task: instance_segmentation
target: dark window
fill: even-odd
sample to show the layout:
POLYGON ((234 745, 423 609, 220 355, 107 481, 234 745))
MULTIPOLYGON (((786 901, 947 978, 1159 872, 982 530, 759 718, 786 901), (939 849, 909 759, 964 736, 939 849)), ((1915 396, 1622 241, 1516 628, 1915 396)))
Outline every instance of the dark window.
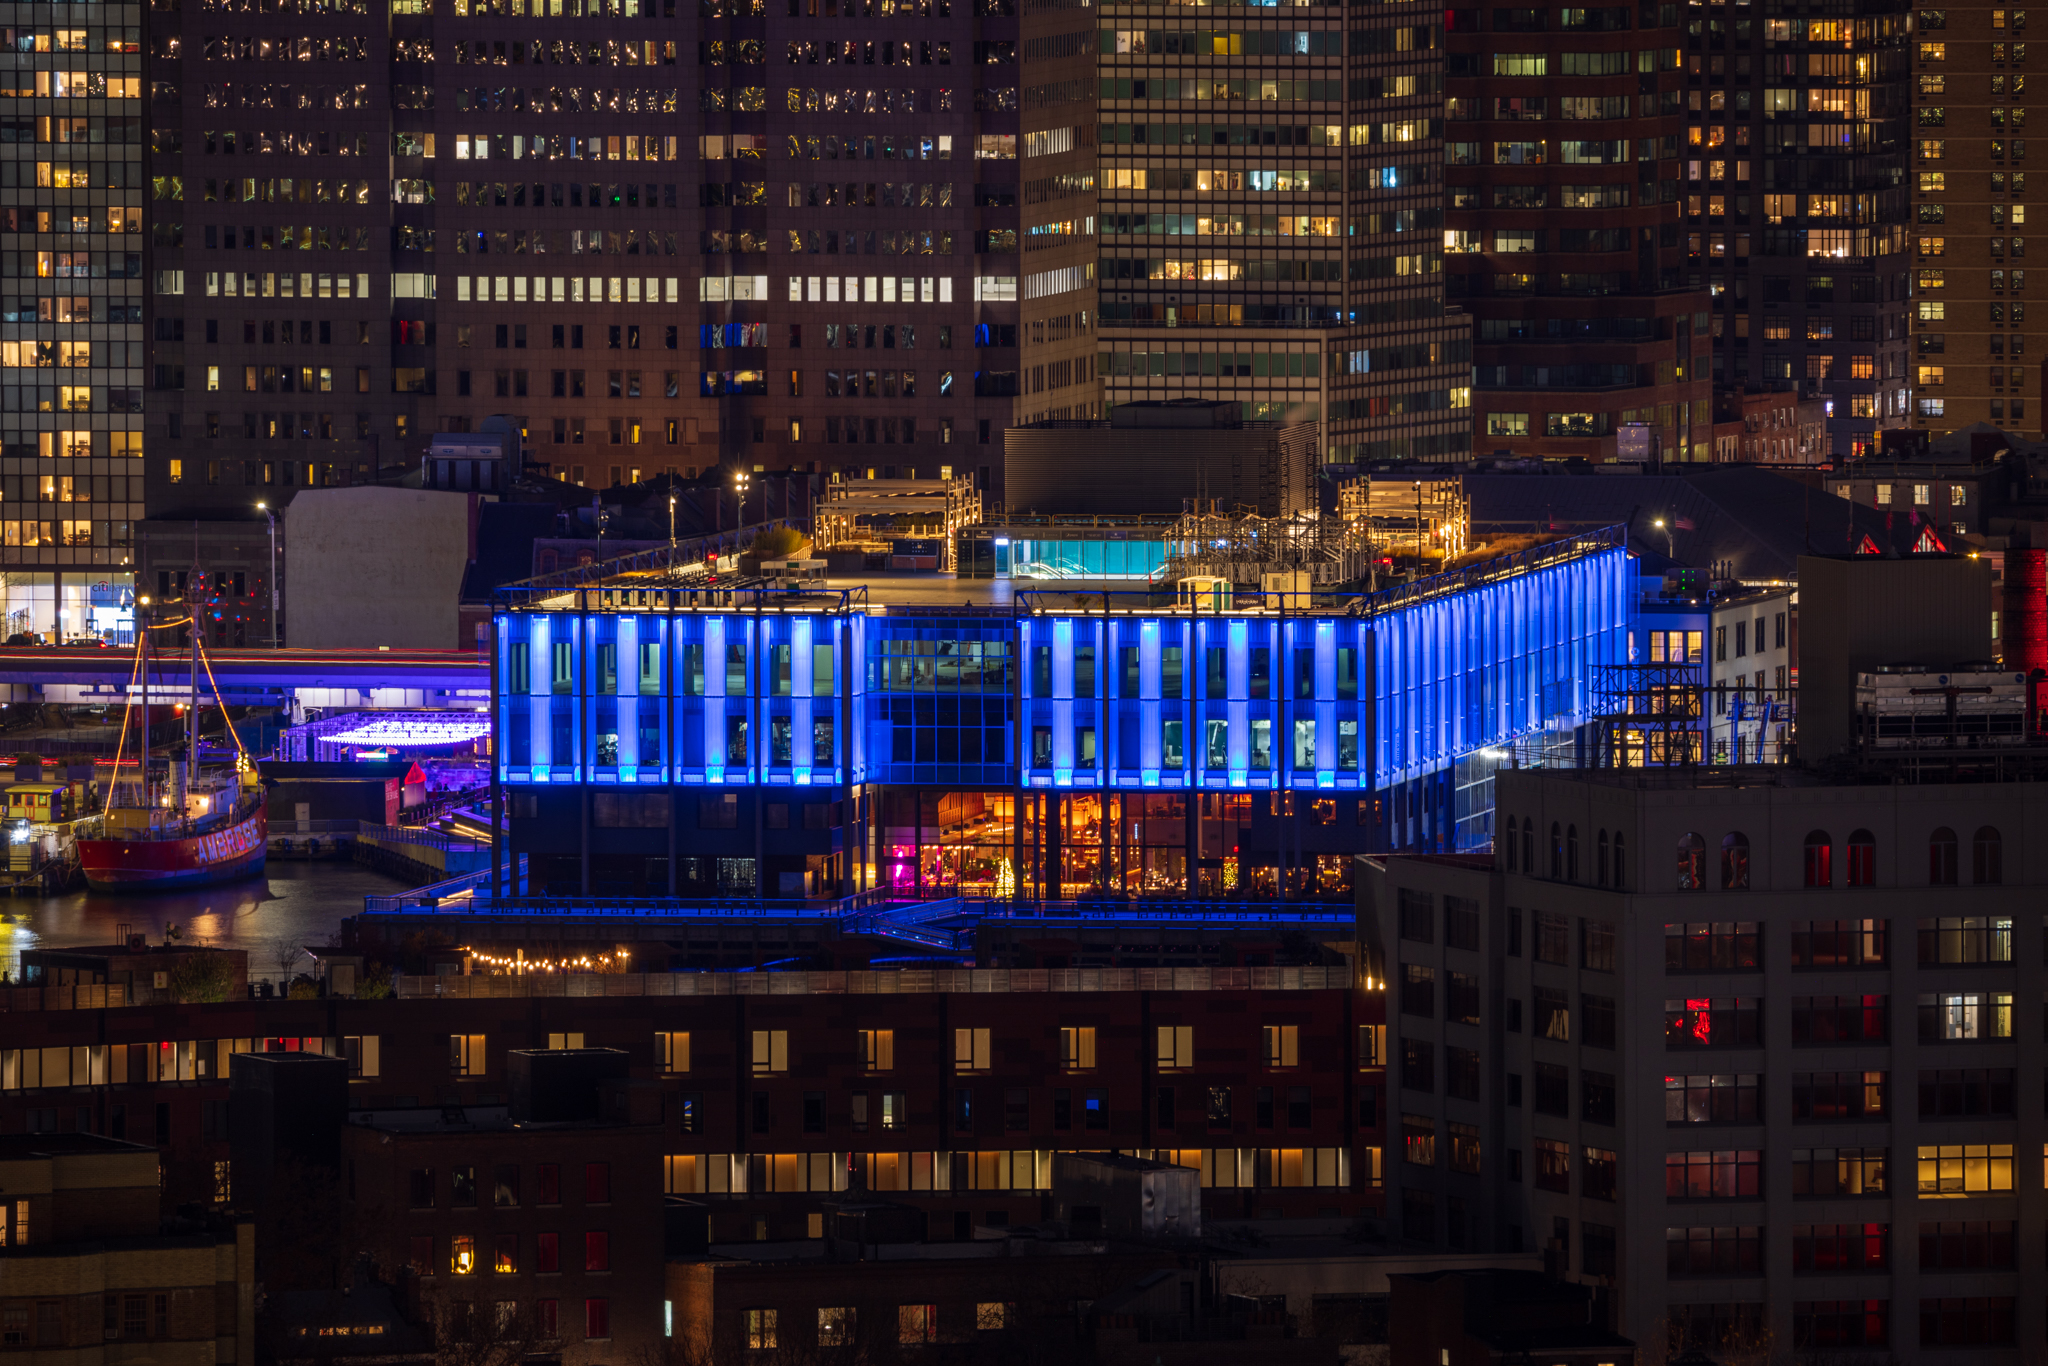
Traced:
POLYGON ((1792 1105, 1794 1122, 1820 1122, 1880 1118, 1888 1114, 1888 1073, 1883 1071, 1793 1073, 1792 1105))
POLYGON ((1535 961, 1564 965, 1569 963, 1569 917, 1556 912, 1536 911, 1534 915, 1535 947, 1535 961))
POLYGON ((1976 1347, 2010 1345, 2015 1341, 2015 1299, 2011 1297, 1944 1297, 1921 1299, 1920 1304, 1920 1344, 1927 1347, 1976 1347))
POLYGON ((1889 1345, 1889 1321, 1890 1301, 1886 1299, 1860 1299, 1856 1300, 1794 1301, 1794 1350, 1809 1352, 1864 1347, 1883 1347, 1889 1345))
POLYGON ((1480 948, 1480 915, 1478 903, 1472 899, 1446 895, 1445 900, 1445 942, 1448 947, 1477 952, 1480 948))
POLYGON ((1667 1201, 1751 1200, 1761 1196, 1761 1157, 1757 1150, 1705 1150, 1685 1152, 1669 1152, 1664 1156, 1667 1201))
MULTIPOLYGON (((1029 1130, 1029 1091, 1025 1088, 1008 1088, 1005 1093, 1005 1130, 1011 1132, 1020 1132, 1029 1130)), ((1167 1091, 1168 1098, 1164 1112, 1171 1113, 1170 1091, 1167 1091)))
POLYGON ((1923 1118, 2012 1117, 2015 1113, 2016 1090, 2013 1069, 2008 1068, 1920 1070, 1918 1086, 1918 1114, 1923 1118))
POLYGON ((1587 1046, 1611 1050, 1616 1048, 1616 1031, 1617 1009, 1614 997, 1582 993, 1580 998, 1583 1041, 1587 1046))
POLYGON ((2012 1270, 2015 1266, 2016 1224, 2010 1220, 1923 1222, 1919 1225, 1919 1265, 1922 1270, 2012 1270))
POLYGON ((1456 1098, 1473 1101, 1480 1100, 1480 1054, 1475 1050, 1448 1045, 1445 1050, 1446 1094, 1456 1098))
POLYGON ((1666 973, 1752 971, 1761 969, 1761 945, 1760 922, 1672 922, 1664 925, 1666 973))
POLYGON ((1929 884, 1937 886, 1952 886, 1958 883, 1958 861, 1957 838, 1953 830, 1942 826, 1932 833, 1929 840, 1929 884))
POLYGON ((1672 1277, 1743 1276, 1752 1277, 1761 1275, 1763 1258, 1761 1230, 1756 1226, 1717 1226, 1713 1227, 1667 1227, 1667 1274, 1672 1277))
POLYGON ((1617 937, 1613 923, 1585 918, 1581 923, 1581 968, 1606 972, 1614 972, 1617 937))
POLYGON ((1796 1198, 1822 1198, 1884 1194, 1887 1189, 1887 1150, 1883 1148, 1823 1148, 1819 1149, 1793 1149, 1792 1154, 1792 1195, 1796 1198))
POLYGON ((805 1092, 803 1096, 803 1131, 807 1133, 823 1133, 825 1129, 825 1097, 823 1092, 805 1092))
POLYGON ((1174 1111, 1175 1099, 1173 1087, 1159 1087, 1155 1093, 1155 1126, 1163 1131, 1170 1131, 1175 1125, 1174 1111))
POLYGON ((1269 1087, 1260 1087, 1255 1090, 1255 1127, 1261 1131, 1273 1129, 1275 1121, 1273 1089, 1269 1087))
POLYGON ((1426 1092, 1435 1092, 1435 1047, 1427 1041, 1403 1038, 1402 1083, 1404 1089, 1426 1092))
POLYGON ((1399 937, 1404 940, 1422 943, 1434 943, 1432 898, 1429 893, 1403 888, 1398 890, 1398 907, 1399 937))
POLYGON ((1581 1087, 1581 1116, 1585 1121, 1612 1127, 1616 1122, 1616 1084, 1613 1074, 1582 1070, 1580 1075, 1581 1087))
POLYGON ((1055 1088, 1053 1092, 1053 1128, 1058 1131, 1068 1131, 1072 1129, 1072 1091, 1067 1088, 1055 1088))
POLYGON ((1987 826, 1978 829, 1973 837, 1972 856, 1972 880, 1974 885, 1998 885, 2002 883, 2002 840, 1997 829, 1987 826))
POLYGON ((1084 1097, 1085 1127, 1090 1130, 1106 1130, 1110 1127, 1106 1090, 1088 1090, 1084 1097))
POLYGON ((1730 1124, 1759 1122, 1762 1117, 1759 1080, 1757 1074, 1685 1074, 1665 1077, 1666 1124, 1730 1124))
POLYGON ((1888 1037, 1888 995, 1792 997, 1792 1039, 1795 1044, 1829 1044, 1863 1042, 1885 1042, 1888 1037))
POLYGON ((1400 996, 1401 1013, 1434 1019, 1436 970, 1430 967, 1404 963, 1400 996))
POLYGON ((1307 1086, 1294 1086, 1287 1089, 1287 1126, 1291 1129, 1307 1129, 1312 1125, 1310 1090, 1307 1086))
POLYGON ((1887 1270, 1889 1265, 1889 1225, 1880 1223, 1795 1225, 1793 1231, 1793 1271, 1797 1274, 1835 1274, 1887 1270))
POLYGON ((1231 1125, 1231 1089, 1226 1086, 1212 1086, 1207 1089, 1206 1113, 1208 1126, 1213 1130, 1227 1130, 1231 1125))
POLYGON ((1793 968, 1801 970, 1827 970, 1884 965, 1888 960, 1888 920, 1817 920, 1794 925, 1791 938, 1793 968))
POLYGON ((409 1197, 410 1209, 432 1209, 436 1203, 436 1185, 434 1168, 412 1169, 409 1174, 409 1197))
POLYGON ((1569 1115, 1569 1069, 1561 1064, 1538 1062, 1534 1064, 1534 1108, 1537 1113, 1563 1117, 1569 1115))
POLYGON ((1833 886, 1831 837, 1825 831, 1811 831, 1804 839, 1804 884, 1807 888, 1827 889, 1833 886))
POLYGON ((1480 1024, 1481 985, 1478 976, 1451 971, 1447 973, 1445 984, 1445 1018, 1450 1021, 1470 1025, 1480 1024))

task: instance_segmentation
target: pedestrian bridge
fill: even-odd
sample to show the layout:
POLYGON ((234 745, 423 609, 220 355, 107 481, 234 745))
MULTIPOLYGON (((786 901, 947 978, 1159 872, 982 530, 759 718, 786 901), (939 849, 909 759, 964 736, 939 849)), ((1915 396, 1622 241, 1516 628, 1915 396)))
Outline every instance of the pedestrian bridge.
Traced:
MULTIPOLYGON (((208 650, 213 678, 226 702, 251 705, 288 705, 295 700, 306 706, 383 708, 487 705, 489 684, 488 661, 477 652, 394 649, 284 649, 241 648, 208 650)), ((128 648, 65 647, 0 647, 0 702, 80 704, 116 702, 139 691, 134 655, 128 648)), ((189 654, 166 650, 150 660, 148 683, 151 693, 182 693, 188 689, 189 654)), ((212 691, 202 669, 201 691, 212 691)))

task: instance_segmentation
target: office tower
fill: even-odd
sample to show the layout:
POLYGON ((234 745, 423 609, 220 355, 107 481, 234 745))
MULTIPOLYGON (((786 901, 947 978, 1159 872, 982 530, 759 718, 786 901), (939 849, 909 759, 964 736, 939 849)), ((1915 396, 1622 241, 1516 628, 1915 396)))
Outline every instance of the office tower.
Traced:
POLYGON ((0 361, 9 371, 0 416, 0 586, 1 637, 27 632, 54 638, 132 639, 132 612, 127 570, 143 498, 142 374, 143 204, 167 187, 144 180, 141 32, 136 7, 45 12, 42 21, 25 17, 7 35, 12 70, 0 172, 0 229, 8 234, 5 265, 12 282, 0 308, 0 361))
MULTIPOLYGON (((1912 296, 1942 300, 1944 235, 1939 209, 1914 228, 1906 175, 1914 164, 1942 179, 1942 159, 1914 161, 1914 137, 1931 135, 1911 127, 1911 15, 1901 3, 1831 5, 1794 15, 1724 4, 1688 10, 1684 208, 1689 284, 1705 283, 1712 296, 1716 387, 1787 390, 1828 399, 1827 426, 1834 455, 1852 457, 1872 453, 1880 430, 1904 426, 1915 383, 1907 325, 1912 296), (1925 267, 1918 292, 1910 289, 1909 263, 1925 267), (1917 231, 1920 255, 1906 255, 1917 231)), ((1936 354, 1935 388, 1919 387, 1941 413, 1940 357, 1936 354)))
POLYGON ((1239 401, 1247 419, 1322 420, 1325 460, 1452 457, 1469 449, 1469 333, 1463 316, 1442 306, 1441 15, 1420 5, 1396 4, 1351 19, 1327 6, 1301 4, 1226 27, 1207 9, 1104 21, 1100 67, 1103 371, 1106 403, 1190 397, 1239 401))
POLYGON ((2040 1341, 2043 1220, 2029 1155, 2040 1150, 2037 1006, 2043 957, 2037 872, 2019 861, 2039 818, 2023 782, 1782 785, 1729 794, 1613 770, 1503 774, 1496 866, 1454 868, 1444 861, 1391 858, 1364 879, 1391 997, 1389 1219, 1411 1239, 1455 1248, 1549 1250, 1566 1276, 1612 1287, 1621 1334, 1682 1349, 1771 1341, 1796 1352, 1890 1350, 1898 1361, 1942 1361, 1945 1350, 2040 1341))
POLYGON ((160 396, 167 448, 150 473, 158 511, 281 500, 297 487, 364 481, 415 461, 430 431, 473 431, 491 413, 519 418, 529 461, 593 486, 715 466, 988 470, 1025 383, 1062 405, 1092 391, 1093 304, 1085 195, 1092 185, 1091 13, 1051 8, 1022 20, 1004 0, 609 1, 449 0, 399 4, 389 19, 354 5, 247 12, 223 5, 154 13, 162 74, 164 148, 152 172, 181 178, 185 198, 162 202, 153 309, 185 385, 160 396), (1062 214, 1027 258, 1019 249, 1018 167, 1030 162, 1035 194, 1062 214), (1046 54, 1023 86, 1025 24, 1046 54))
POLYGON ((2026 14, 2024 10, 1961 8, 1919 11, 1913 69, 1917 84, 1912 171, 1917 247, 1913 309, 1914 427, 1936 432, 1987 422, 2015 430, 2039 430, 2041 345, 2027 349, 2027 111, 2026 14))
POLYGON ((1708 295, 1687 264, 1684 215, 1697 188, 1683 182, 1686 85, 1676 4, 1555 10, 1501 7, 1450 10, 1447 144, 1449 296, 1474 316, 1479 449, 1548 457, 1707 460, 1711 443, 1708 295))

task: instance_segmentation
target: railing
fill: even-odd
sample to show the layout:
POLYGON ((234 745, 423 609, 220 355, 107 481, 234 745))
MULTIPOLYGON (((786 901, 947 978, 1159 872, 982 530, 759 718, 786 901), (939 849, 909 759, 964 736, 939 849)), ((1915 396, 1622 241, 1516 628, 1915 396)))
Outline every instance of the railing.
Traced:
MULTIPOLYGON (((493 870, 484 869, 463 874, 393 895, 369 895, 364 898, 364 914, 381 915, 417 911, 466 910, 468 906, 440 904, 469 898, 492 883, 493 870)), ((526 886, 528 863, 527 855, 520 855, 510 872, 515 889, 526 886)))
POLYGON ((1350 989, 1355 983, 1351 966, 1036 969, 937 968, 852 971, 695 972, 631 974, 530 973, 514 976, 404 975, 395 980, 398 999, 480 999, 538 997, 756 996, 956 993, 963 994, 1165 991, 1302 991, 1350 989))
POLYGON ((274 820, 267 821, 267 833, 270 838, 319 836, 324 835, 356 834, 364 823, 359 820, 339 819, 274 820))
POLYGON ((692 587, 615 585, 588 585, 571 588, 540 588, 525 584, 508 585, 494 591, 494 604, 509 610, 580 611, 690 611, 695 610, 781 612, 794 610, 814 614, 855 614, 867 611, 867 590, 865 584, 840 589, 777 583, 751 578, 746 582, 692 587))
POLYGON ((360 820, 357 824, 359 839, 372 839, 384 844, 396 844, 439 849, 445 852, 472 852, 489 849, 491 842, 459 838, 440 831, 383 825, 360 820))
MULTIPOLYGON (((628 898, 545 896, 496 896, 480 891, 451 905, 405 904, 447 883, 439 883, 393 898, 366 898, 366 911, 379 914, 422 913, 511 916, 704 919, 842 919, 889 903, 889 896, 877 889, 843 898, 628 898)), ((482 872, 475 888, 489 883, 489 872, 482 872)))
POLYGON ((487 797, 490 791, 489 783, 446 793, 400 812, 401 824, 424 826, 457 808, 477 802, 487 797))

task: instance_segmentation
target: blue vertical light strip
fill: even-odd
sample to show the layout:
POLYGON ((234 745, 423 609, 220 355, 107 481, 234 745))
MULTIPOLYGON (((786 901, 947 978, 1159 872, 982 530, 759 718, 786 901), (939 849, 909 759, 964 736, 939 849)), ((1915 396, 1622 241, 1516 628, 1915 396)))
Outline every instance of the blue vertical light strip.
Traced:
POLYGON ((705 677, 703 727, 705 778, 708 783, 717 784, 725 782, 726 759, 725 728, 726 628, 729 620, 721 615, 704 619, 704 673, 705 677))
POLYGON ((617 700, 619 737, 618 776, 622 783, 637 782, 639 759, 638 690, 641 617, 626 614, 618 620, 615 695, 617 700))
POLYGON ((1335 787, 1337 705, 1335 701, 1335 675, 1336 623, 1322 619, 1313 624, 1315 749, 1314 782, 1319 789, 1335 787))
POLYGON ((553 764, 551 688, 555 618, 546 614, 534 614, 531 618, 531 641, 529 649, 529 671, 532 777, 535 782, 549 781, 553 764))
POLYGON ((1137 644, 1139 652, 1139 677, 1140 755, 1141 779, 1148 786, 1158 783, 1163 775, 1160 690, 1161 686, 1161 622, 1156 619, 1144 619, 1137 624, 1137 644))
POLYGON ((812 724, 813 718, 813 646, 815 618, 800 615, 790 622, 791 677, 792 778, 796 785, 809 785, 813 766, 812 724))
POLYGON ((1071 618, 1058 618, 1050 622, 1051 668, 1050 710, 1052 733, 1054 786, 1072 786, 1075 778, 1076 748, 1073 730, 1074 708, 1072 698, 1074 623, 1071 618))
POLYGON ((1229 699, 1225 706, 1228 730, 1226 746, 1226 781, 1231 788, 1246 787, 1249 764, 1250 734, 1249 706, 1250 624, 1241 618, 1229 621, 1227 630, 1226 691, 1229 699))

